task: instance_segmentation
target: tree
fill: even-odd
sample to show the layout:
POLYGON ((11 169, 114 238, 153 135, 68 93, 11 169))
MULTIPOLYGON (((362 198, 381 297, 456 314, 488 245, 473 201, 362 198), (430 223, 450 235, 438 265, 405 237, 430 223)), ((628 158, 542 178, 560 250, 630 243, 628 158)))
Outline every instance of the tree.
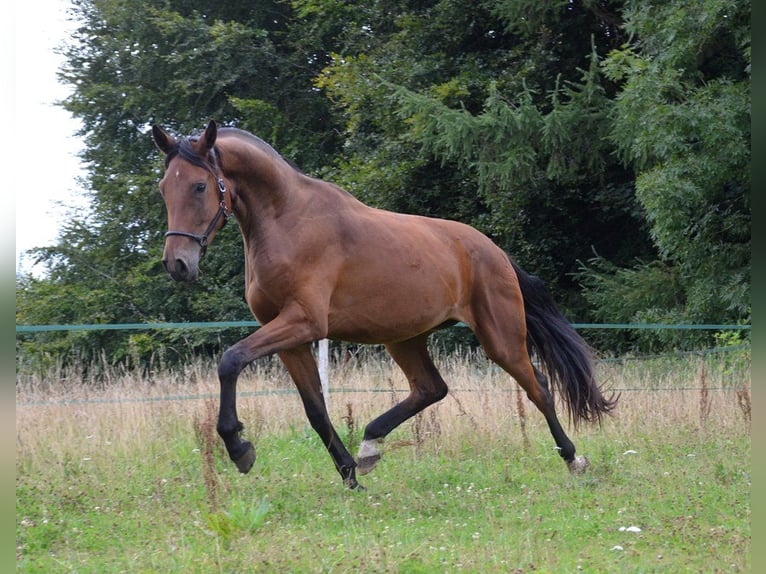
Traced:
POLYGON ((589 297, 604 320, 716 322, 750 321, 750 3, 746 1, 728 2, 713 0, 702 2, 670 1, 649 4, 628 2, 625 25, 633 40, 609 54, 603 65, 605 74, 622 87, 611 108, 612 142, 622 162, 636 171, 636 196, 646 214, 659 255, 659 262, 643 262, 630 269, 620 269, 596 260, 583 274, 589 297), (654 296, 624 302, 618 309, 608 302, 619 283, 654 296), (664 287, 673 286, 673 298, 657 282, 660 269, 664 287))
MULTIPOLYGON (((345 0, 262 0, 211 4, 197 1, 75 0, 72 13, 81 26, 64 51, 67 62, 60 75, 74 90, 63 106, 82 121, 88 172, 82 183, 89 207, 72 218, 56 244, 37 252, 48 264, 48 277, 17 281, 18 323, 196 321, 250 318, 242 297, 243 262, 237 229, 231 224, 218 235, 203 264, 204 280, 188 287, 170 283, 159 263, 166 217, 156 187, 163 165, 147 131, 153 123, 185 135, 215 119, 259 134, 307 173, 335 181, 366 202, 382 208, 460 220, 478 227, 549 285, 572 321, 749 321, 750 4, 742 0, 663 0, 651 4, 630 0, 572 0, 538 3, 521 0, 488 0, 469 4, 456 0, 350 2, 345 0)), ((68 352, 79 360, 178 361, 193 352, 214 353, 244 333, 111 333, 54 334, 19 338, 20 355, 68 352)), ((642 342, 602 340, 604 347, 642 342)))
MULTIPOLYGON (((337 142, 328 105, 310 82, 316 72, 293 45, 288 26, 292 9, 282 1, 232 2, 214 5, 200 2, 145 3, 139 0, 76 0, 72 13, 80 26, 65 51, 67 60, 60 77, 75 89, 62 105, 82 122, 83 158, 89 169, 83 185, 90 200, 87 210, 75 215, 64 228, 57 244, 38 251, 36 256, 47 263, 48 275, 43 281, 27 280, 17 285, 17 322, 98 323, 235 320, 251 318, 243 299, 244 273, 240 239, 233 224, 220 233, 205 262, 206 280, 192 286, 176 286, 166 278, 160 262, 166 216, 156 186, 162 172, 162 161, 147 131, 154 122, 186 135, 213 118, 264 134, 287 156, 310 169, 322 160, 337 142)), ((89 333, 72 334, 47 334, 48 345, 41 345, 39 336, 20 338, 21 349, 28 354, 59 352, 68 345, 78 360, 87 362, 103 355, 117 361, 130 357, 135 348, 130 332, 89 333)), ((159 352, 172 362, 194 352, 213 352, 244 334, 240 332, 152 333, 153 344, 142 345, 144 362, 159 352)))
POLYGON ((316 81, 346 114, 346 147, 333 176, 366 201, 392 209, 460 219, 480 228, 519 260, 521 264, 548 280, 572 319, 584 319, 587 310, 571 274, 577 270, 577 260, 591 257, 593 249, 622 264, 637 256, 654 257, 646 224, 633 194, 633 175, 615 158, 606 136, 610 130, 608 112, 616 87, 601 75, 599 61, 620 44, 620 2, 580 2, 548 3, 536 13, 526 2, 484 2, 468 11, 462 2, 444 0, 403 6, 398 18, 388 19, 385 11, 364 13, 366 20, 353 24, 369 31, 369 38, 353 38, 316 81))

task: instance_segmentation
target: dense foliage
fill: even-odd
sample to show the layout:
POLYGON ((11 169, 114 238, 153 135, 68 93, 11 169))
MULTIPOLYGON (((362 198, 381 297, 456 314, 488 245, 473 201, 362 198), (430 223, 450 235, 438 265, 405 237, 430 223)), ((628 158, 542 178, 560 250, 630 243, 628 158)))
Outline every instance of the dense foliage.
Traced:
MULTIPOLYGON (((335 181, 366 202, 383 208, 462 220, 487 233, 526 268, 546 280, 572 321, 750 322, 750 2, 667 0, 657 2, 585 0, 540 3, 518 0, 463 2, 457 0, 348 2, 343 0, 266 0, 211 3, 191 1, 75 0, 71 13, 81 26, 66 47, 61 79, 74 88, 63 106, 81 121, 87 177, 81 184, 91 203, 63 229, 57 244, 36 252, 49 268, 45 278, 17 277, 17 324, 249 319, 243 299, 243 258, 235 224, 222 231, 203 263, 204 277, 194 285, 172 284, 159 265, 166 216, 155 187, 163 166, 147 132, 153 122, 184 135, 202 127, 209 118, 257 133, 307 173, 335 181)), ((214 352, 243 332, 125 332, 111 331, 20 337, 20 357, 67 356, 81 360, 176 360, 190 352, 214 352)), ((646 337, 611 335, 598 343, 612 348, 655 344, 646 337)))

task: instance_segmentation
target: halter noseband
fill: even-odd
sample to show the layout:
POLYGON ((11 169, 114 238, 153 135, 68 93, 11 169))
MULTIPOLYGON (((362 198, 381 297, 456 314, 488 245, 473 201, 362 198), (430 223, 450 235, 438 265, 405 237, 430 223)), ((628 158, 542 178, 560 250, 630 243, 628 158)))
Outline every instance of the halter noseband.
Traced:
POLYGON ((196 241, 201 246, 201 256, 205 254, 208 246, 208 238, 215 229, 219 221, 223 216, 224 222, 221 228, 226 224, 231 213, 226 206, 225 198, 227 190, 223 178, 218 175, 217 165, 214 163, 211 170, 217 178, 217 184, 219 196, 219 209, 211 222, 205 231, 200 235, 189 232, 168 230, 164 237, 175 236, 181 236, 188 237, 196 241))

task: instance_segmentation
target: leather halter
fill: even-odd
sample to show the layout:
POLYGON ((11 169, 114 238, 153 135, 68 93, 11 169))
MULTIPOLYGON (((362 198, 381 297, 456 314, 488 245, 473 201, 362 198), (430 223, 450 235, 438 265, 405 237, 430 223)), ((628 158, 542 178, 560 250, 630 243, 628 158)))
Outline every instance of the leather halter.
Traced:
POLYGON ((196 241, 201 247, 201 256, 205 255, 208 244, 208 238, 215 229, 222 216, 225 221, 221 227, 222 230, 232 213, 227 209, 225 198, 227 190, 223 178, 218 177, 217 171, 214 167, 213 172, 217 177, 217 184, 219 196, 219 208, 215 216, 205 231, 201 235, 183 231, 178 231, 170 230, 166 232, 165 237, 174 235, 188 237, 196 241))

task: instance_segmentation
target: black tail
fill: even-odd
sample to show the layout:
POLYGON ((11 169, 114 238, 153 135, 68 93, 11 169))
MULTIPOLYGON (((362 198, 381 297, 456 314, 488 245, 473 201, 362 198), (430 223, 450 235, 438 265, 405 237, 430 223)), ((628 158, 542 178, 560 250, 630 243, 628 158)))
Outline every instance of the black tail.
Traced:
POLYGON ((564 397, 569 416, 575 425, 581 420, 590 421, 600 421, 603 414, 608 413, 616 406, 617 398, 613 396, 605 398, 596 381, 593 366, 593 350, 583 339, 559 311, 544 284, 539 278, 528 274, 512 261, 518 279, 524 302, 527 330, 527 345, 530 356, 535 355, 540 362, 543 370, 556 388, 561 392, 564 397))

